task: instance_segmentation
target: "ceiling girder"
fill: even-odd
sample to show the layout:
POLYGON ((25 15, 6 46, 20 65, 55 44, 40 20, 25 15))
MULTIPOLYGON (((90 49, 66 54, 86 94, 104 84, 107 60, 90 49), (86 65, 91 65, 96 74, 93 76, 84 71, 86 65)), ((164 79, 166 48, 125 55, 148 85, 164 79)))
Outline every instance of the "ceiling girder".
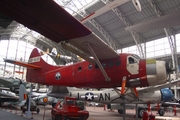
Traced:
MULTIPOLYGON (((142 47, 141 42, 142 39, 141 39, 139 34, 137 33, 131 32, 131 34, 135 42, 141 57, 144 58, 145 58, 144 52, 142 47)), ((131 26, 131 24, 124 16, 118 9, 119 8, 113 8, 112 10, 118 17, 126 26, 131 26)), ((109 4, 111 2, 108 0, 100 0, 106 4, 109 4)))

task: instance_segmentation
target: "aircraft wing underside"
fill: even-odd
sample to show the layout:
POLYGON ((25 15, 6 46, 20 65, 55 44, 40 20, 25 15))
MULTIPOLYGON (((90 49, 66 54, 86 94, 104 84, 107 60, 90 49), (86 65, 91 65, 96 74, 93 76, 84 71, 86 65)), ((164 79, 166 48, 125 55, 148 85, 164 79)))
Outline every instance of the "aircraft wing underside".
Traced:
POLYGON ((52 87, 50 91, 48 93, 49 96, 55 97, 62 98, 65 96, 69 96, 69 95, 77 98, 81 100, 86 100, 87 96, 92 98, 94 99, 90 99, 95 102, 110 103, 123 103, 130 104, 135 103, 142 104, 146 104, 150 101, 152 103, 163 102, 163 100, 168 100, 166 99, 161 99, 164 98, 164 95, 167 97, 165 98, 171 99, 172 96, 171 93, 166 96, 168 94, 164 94, 160 93, 162 92, 161 89, 169 87, 180 82, 180 80, 175 80, 170 83, 162 84, 164 85, 159 85, 151 87, 143 88, 137 88, 137 90, 139 95, 138 99, 132 91, 128 90, 124 96, 125 100, 124 102, 123 98, 118 95, 114 90, 115 89, 108 89, 100 91, 96 91, 84 90, 78 88, 72 87, 63 87, 61 86, 57 87, 52 87))
POLYGON ((99 59, 105 59, 114 58, 118 57, 118 55, 115 51, 99 38, 77 20, 73 17, 66 11, 52 0, 28 0, 24 1, 18 0, 1 0, 0 3, 0 12, 11 19, 15 20, 20 23, 31 29, 36 31, 41 34, 57 43, 61 42, 62 41, 66 41, 71 44, 75 46, 77 48, 90 55, 91 55, 87 47, 84 43, 90 43, 91 46, 99 59))
POLYGON ((176 84, 176 85, 179 84, 180 84, 180 79, 176 80, 174 80, 170 82, 168 82, 164 84, 153 86, 148 87, 139 89, 138 91, 144 91, 144 92, 148 91, 152 91, 159 90, 163 88, 166 88, 171 87, 176 84))

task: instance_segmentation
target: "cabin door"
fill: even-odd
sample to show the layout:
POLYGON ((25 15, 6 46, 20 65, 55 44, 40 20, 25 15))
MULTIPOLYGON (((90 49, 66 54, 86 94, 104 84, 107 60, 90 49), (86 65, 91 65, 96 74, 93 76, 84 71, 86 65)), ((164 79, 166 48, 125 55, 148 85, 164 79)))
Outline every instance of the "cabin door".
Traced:
POLYGON ((138 60, 135 58, 131 56, 128 56, 127 59, 127 70, 128 70, 130 74, 134 75, 139 73, 139 60, 138 60))

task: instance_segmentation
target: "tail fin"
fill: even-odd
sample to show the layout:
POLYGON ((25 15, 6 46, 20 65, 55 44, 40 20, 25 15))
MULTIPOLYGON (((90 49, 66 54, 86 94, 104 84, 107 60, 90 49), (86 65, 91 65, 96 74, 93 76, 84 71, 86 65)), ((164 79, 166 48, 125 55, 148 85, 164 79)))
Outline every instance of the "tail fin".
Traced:
POLYGON ((54 66, 50 65, 43 60, 41 56, 43 55, 43 52, 37 50, 39 49, 35 48, 34 48, 30 55, 28 63, 35 66, 39 66, 41 68, 39 69, 32 69, 28 68, 27 71, 26 77, 26 81, 31 82, 43 84, 46 84, 46 80, 45 76, 46 77, 45 73, 46 73, 50 70, 57 66, 54 66))
POLYGON ((27 99, 27 93, 26 89, 22 83, 19 88, 19 100, 20 102, 27 99))
POLYGON ((6 62, 14 64, 25 67, 27 67, 26 80, 27 82, 31 82, 43 84, 46 84, 45 73, 46 73, 51 69, 55 68, 57 66, 54 66, 50 65, 43 60, 41 56, 45 53, 38 51, 37 47, 36 49, 35 47, 31 53, 28 63, 27 63, 20 61, 8 59, 4 59, 4 62, 6 62))

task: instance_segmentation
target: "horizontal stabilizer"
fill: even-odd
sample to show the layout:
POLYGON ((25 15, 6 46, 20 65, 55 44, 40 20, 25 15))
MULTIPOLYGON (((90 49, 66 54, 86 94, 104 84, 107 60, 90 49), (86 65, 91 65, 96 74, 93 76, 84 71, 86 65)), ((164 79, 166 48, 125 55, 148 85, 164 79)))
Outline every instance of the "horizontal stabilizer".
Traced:
POLYGON ((4 62, 6 62, 17 65, 25 67, 32 69, 40 69, 42 67, 38 66, 24 62, 15 60, 9 59, 4 58, 4 60, 3 58, 4 62))

